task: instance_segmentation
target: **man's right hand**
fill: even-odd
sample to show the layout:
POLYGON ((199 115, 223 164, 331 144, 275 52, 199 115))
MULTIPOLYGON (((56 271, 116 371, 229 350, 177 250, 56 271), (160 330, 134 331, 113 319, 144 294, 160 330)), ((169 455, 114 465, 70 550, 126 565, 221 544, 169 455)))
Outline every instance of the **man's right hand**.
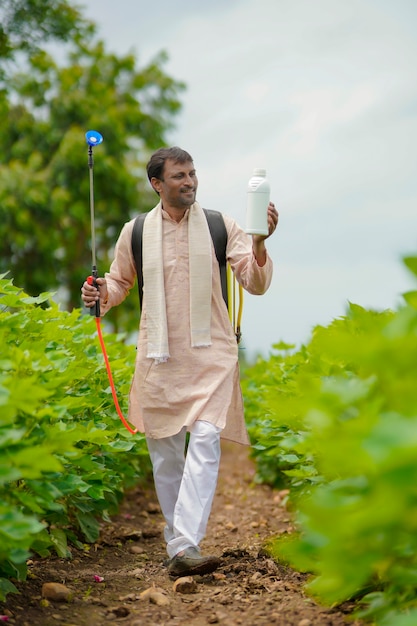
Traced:
POLYGON ((90 285, 87 280, 83 284, 81 290, 81 296, 85 306, 88 308, 94 307, 96 301, 100 299, 103 303, 107 301, 108 293, 107 286, 105 278, 97 278, 96 282, 99 288, 98 290, 94 285, 90 285))

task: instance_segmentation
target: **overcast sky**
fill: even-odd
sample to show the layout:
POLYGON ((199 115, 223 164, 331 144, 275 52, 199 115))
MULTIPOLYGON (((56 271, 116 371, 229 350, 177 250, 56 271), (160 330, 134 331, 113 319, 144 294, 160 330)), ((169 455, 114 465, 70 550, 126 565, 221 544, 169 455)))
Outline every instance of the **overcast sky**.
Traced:
POLYGON ((402 264, 401 257, 417 253, 417 5, 414 0, 202 0, 160 0, 154 4, 140 0, 88 0, 83 13, 97 23, 100 37, 117 53, 135 52, 140 67, 163 49, 170 55, 164 71, 188 86, 181 96, 183 110, 168 140, 192 153, 199 178, 198 200, 202 205, 233 216, 244 228, 247 183, 255 167, 266 167, 272 197, 280 212, 280 227, 267 243, 275 265, 273 283, 263 297, 246 295, 243 320, 244 344, 250 357, 257 351, 268 357, 272 344, 282 340, 299 345, 308 341, 315 324, 326 325, 346 312, 348 301, 379 310, 398 306, 402 292, 416 287, 416 282, 402 264))

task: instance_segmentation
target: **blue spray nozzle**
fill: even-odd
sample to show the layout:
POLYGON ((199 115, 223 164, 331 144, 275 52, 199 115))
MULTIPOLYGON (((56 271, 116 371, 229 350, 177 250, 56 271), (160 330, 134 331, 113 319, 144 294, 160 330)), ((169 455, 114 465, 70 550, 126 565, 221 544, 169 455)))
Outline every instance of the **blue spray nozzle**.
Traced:
POLYGON ((103 141, 103 136, 97 131, 91 130, 86 132, 86 141, 89 146, 95 146, 101 144, 103 141))

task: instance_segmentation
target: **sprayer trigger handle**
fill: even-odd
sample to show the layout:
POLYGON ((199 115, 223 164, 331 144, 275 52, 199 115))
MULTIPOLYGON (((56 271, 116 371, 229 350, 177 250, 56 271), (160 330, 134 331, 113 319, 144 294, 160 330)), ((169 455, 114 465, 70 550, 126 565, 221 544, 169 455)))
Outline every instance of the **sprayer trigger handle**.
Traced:
POLYGON ((99 286, 97 283, 96 278, 97 277, 89 275, 86 280, 89 285, 94 286, 95 286, 98 290, 99 286))
MULTIPOLYGON (((94 305, 90 308, 90 315, 94 315, 97 318, 101 317, 100 316, 100 300, 97 300, 94 305)), ((99 287, 96 281, 96 277, 89 275, 86 280, 89 285, 93 285, 94 286, 98 289, 99 287)))

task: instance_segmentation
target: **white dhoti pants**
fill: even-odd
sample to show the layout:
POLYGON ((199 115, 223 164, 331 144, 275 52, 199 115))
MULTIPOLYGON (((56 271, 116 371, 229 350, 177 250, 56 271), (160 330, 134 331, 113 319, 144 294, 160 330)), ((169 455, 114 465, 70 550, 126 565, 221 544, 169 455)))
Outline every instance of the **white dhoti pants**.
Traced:
POLYGON ((169 557, 173 558, 179 552, 191 546, 198 547, 205 534, 217 483, 220 458, 220 429, 205 421, 198 420, 191 427, 187 454, 185 455, 186 430, 185 426, 177 435, 160 439, 146 438, 153 469, 153 474, 157 496, 166 522, 164 533, 169 557))

